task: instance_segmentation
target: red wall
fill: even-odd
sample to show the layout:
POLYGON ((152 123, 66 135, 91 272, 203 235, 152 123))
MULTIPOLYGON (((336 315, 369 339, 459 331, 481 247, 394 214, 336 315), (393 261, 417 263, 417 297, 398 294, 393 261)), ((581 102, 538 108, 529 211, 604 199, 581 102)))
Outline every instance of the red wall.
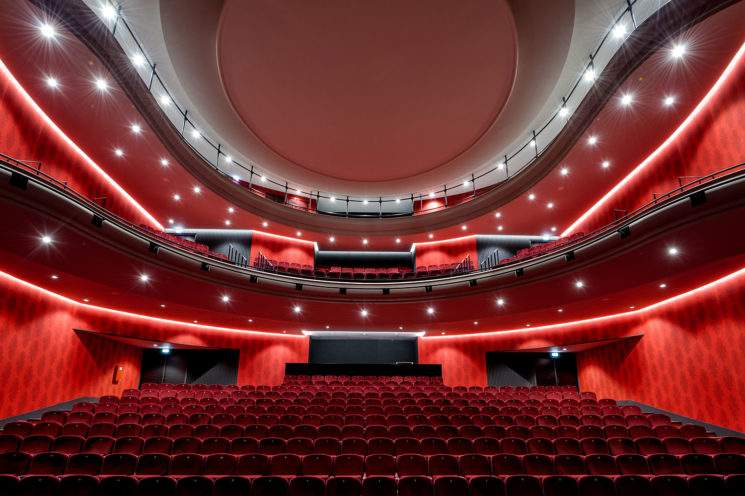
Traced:
MULTIPOLYGON (((742 123, 745 117, 745 59, 741 59, 725 82, 710 101, 677 138, 595 212, 574 230, 588 232, 606 225, 614 219, 614 209, 622 209, 630 212, 652 201, 654 194, 660 195, 679 187, 678 177, 687 176, 703 176, 745 161, 745 142, 742 131, 742 123)), ((594 198, 588 208, 599 199, 594 198)), ((693 181, 692 177, 683 182, 693 181)))
POLYGON ((274 235, 257 231, 253 231, 251 239, 250 256, 251 264, 260 253, 264 255, 267 259, 292 263, 297 263, 303 265, 314 265, 314 258, 315 246, 314 242, 274 235))
POLYGON ((486 381, 485 351, 515 350, 567 345, 625 336, 644 335, 638 342, 623 342, 578 354, 579 381, 582 389, 596 392, 599 396, 635 400, 688 416, 742 431, 745 427, 745 378, 742 365, 745 352, 745 273, 726 282, 680 299, 647 312, 587 323, 480 336, 420 339, 419 354, 421 363, 442 363, 445 383, 452 385, 484 385, 486 381))
POLYGON ((71 188, 87 198, 107 197, 106 209, 135 223, 154 225, 149 219, 98 173, 58 135, 52 129, 33 109, 32 105, 24 98, 21 91, 0 71, 0 152, 19 160, 31 160, 43 162, 41 171, 60 181, 66 182, 71 188))
POLYGON ((135 387, 139 384, 140 352, 137 348, 99 337, 76 333, 73 329, 79 329, 166 342, 238 349, 240 353, 238 384, 277 384, 282 382, 285 362, 306 362, 308 354, 308 339, 301 337, 198 329, 194 327, 162 321, 151 321, 79 306, 0 276, 0 369, 3 375, 0 390, 0 419, 78 397, 120 393, 125 388, 135 387), (111 384, 113 368, 116 364, 124 365, 124 380, 117 386, 111 384))
POLYGON ((472 264, 477 265, 478 260, 476 236, 465 237, 442 241, 415 244, 416 266, 423 266, 456 263, 463 261, 466 256, 470 255, 472 264))

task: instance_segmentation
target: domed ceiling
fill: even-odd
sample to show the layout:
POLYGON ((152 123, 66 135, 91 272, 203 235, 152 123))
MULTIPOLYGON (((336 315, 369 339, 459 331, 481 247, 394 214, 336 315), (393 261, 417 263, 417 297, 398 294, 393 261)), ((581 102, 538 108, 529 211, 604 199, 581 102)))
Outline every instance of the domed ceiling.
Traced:
POLYGON ((544 105, 564 69, 575 26, 574 0, 508 2, 504 0, 401 2, 390 0, 371 2, 332 0, 321 2, 250 0, 228 0, 209 2, 161 0, 159 6, 165 48, 179 83, 198 114, 223 141, 271 175, 308 188, 350 194, 397 194, 427 189, 463 178, 497 160, 512 142, 527 135, 529 126, 544 105))

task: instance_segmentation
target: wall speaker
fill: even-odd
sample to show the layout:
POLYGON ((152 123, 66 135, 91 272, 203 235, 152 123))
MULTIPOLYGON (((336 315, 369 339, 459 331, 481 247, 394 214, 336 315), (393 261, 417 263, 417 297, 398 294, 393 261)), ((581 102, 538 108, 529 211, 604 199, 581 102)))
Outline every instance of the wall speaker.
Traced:
POLYGON ((104 219, 103 218, 99 216, 94 214, 91 220, 92 224, 93 225, 100 228, 103 226, 104 219))
POLYGON ((342 295, 346 295, 347 293, 347 289, 345 288, 339 288, 339 294, 342 295))
POLYGON ((160 246, 153 242, 149 242, 149 251, 156 254, 158 253, 160 246))
POLYGON ((201 270, 209 272, 210 270, 210 266, 208 263, 204 262, 202 262, 201 265, 201 270))
POLYGON ((477 280, 473 279, 475 280, 469 280, 468 285, 469 283, 469 287, 473 287, 477 286, 478 283, 477 280))
POLYGON ((618 231, 620 238, 623 239, 629 237, 631 233, 630 226, 625 226, 618 230, 618 231))
POLYGON ((574 260, 575 260, 575 253, 573 250, 568 252, 565 255, 565 260, 568 262, 574 260))
POLYGON ((433 286, 427 286, 426 285, 425 290, 427 293, 431 293, 433 288, 431 287, 433 286))
POLYGON ((25 190, 27 189, 28 179, 27 177, 16 172, 12 172, 10 180, 10 184, 15 187, 25 190))
POLYGON ((295 289, 298 291, 302 291, 303 289, 303 284, 297 283, 295 285, 295 289))
POLYGON ((523 268, 519 268, 515 270, 515 274, 518 278, 519 277, 524 275, 524 270, 523 268))
POLYGON ((249 282, 252 283, 257 283, 258 281, 258 277, 255 275, 250 275, 249 278, 249 282))
POLYGON ((383 288, 382 293, 384 295, 390 295, 390 288, 383 288))
POLYGON ((699 206, 707 202, 707 196, 706 191, 700 191, 695 193, 694 193, 689 196, 691 205, 693 207, 699 206))

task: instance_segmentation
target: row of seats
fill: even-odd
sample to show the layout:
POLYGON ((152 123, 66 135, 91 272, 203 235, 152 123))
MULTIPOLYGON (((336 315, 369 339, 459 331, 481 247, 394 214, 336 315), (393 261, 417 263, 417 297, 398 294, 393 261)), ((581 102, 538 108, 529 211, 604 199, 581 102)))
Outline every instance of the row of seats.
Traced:
POLYGON ((253 267, 260 270, 281 273, 285 273, 310 277, 346 280, 394 280, 445 276, 471 272, 474 268, 469 258, 459 263, 453 263, 423 266, 418 266, 414 269, 407 267, 351 267, 331 266, 327 267, 281 261, 270 259, 266 259, 259 255, 254 261, 253 267))
POLYGON ((95 453, 68 454, 53 452, 32 454, 20 452, 0 454, 0 474, 23 475, 27 474, 44 475, 78 474, 97 475, 241 475, 245 476, 280 475, 373 476, 377 475, 396 476, 419 475, 432 476, 459 475, 469 477, 485 475, 579 475, 583 474, 610 475, 741 474, 745 473, 745 456, 737 454, 720 454, 716 455, 690 454, 678 456, 666 454, 644 456, 634 454, 616 456, 604 455, 563 455, 551 456, 538 454, 522 455, 465 455, 458 457, 451 455, 434 455, 429 457, 413 454, 395 456, 387 455, 311 455, 279 454, 271 456, 260 454, 235 455, 223 453, 204 455, 193 453, 171 455, 154 453, 138 455, 123 453, 103 455, 95 453))
POLYGON ((539 256, 571 243, 575 242, 586 235, 582 231, 569 236, 560 238, 556 240, 543 243, 519 250, 513 257, 504 258, 500 262, 500 264, 505 264, 534 257, 539 256))
POLYGON ((398 479, 378 476, 361 479, 349 477, 334 477, 328 478, 307 476, 293 477, 266 476, 254 478, 232 476, 213 478, 200 476, 178 477, 153 477, 68 475, 63 477, 47 476, 30 476, 19 478, 12 476, 0 476, 0 493, 9 496, 423 496, 740 496, 745 493, 745 477, 738 475, 725 476, 701 475, 687 477, 675 476, 646 477, 633 475, 615 477, 595 476, 558 476, 538 477, 522 475, 504 477, 484 476, 470 479, 454 476, 431 478, 423 476, 409 476, 398 479))
POLYGON ((676 454, 699 453, 707 454, 730 453, 745 453, 745 442, 740 438, 695 438, 690 440, 682 438, 657 438, 651 437, 635 439, 618 437, 608 439, 593 437, 579 439, 569 438, 533 438, 526 440, 515 438, 496 438, 484 437, 473 439, 455 437, 447 439, 434 437, 420 439, 379 437, 367 439, 361 438, 316 438, 296 437, 284 438, 272 437, 222 436, 218 434, 206 436, 180 435, 173 436, 95 435, 85 437, 77 435, 63 435, 55 437, 44 435, 32 435, 25 437, 9 434, 0 434, 0 452, 23 451, 32 453, 46 451, 110 453, 108 452, 167 452, 176 453, 201 452, 205 453, 226 452, 291 453, 304 454, 315 453, 338 454, 350 453, 359 454, 397 454, 412 453, 428 455, 437 454, 466 454, 470 453, 491 454, 501 453, 520 454, 534 453, 551 454, 646 454, 669 453, 676 454))

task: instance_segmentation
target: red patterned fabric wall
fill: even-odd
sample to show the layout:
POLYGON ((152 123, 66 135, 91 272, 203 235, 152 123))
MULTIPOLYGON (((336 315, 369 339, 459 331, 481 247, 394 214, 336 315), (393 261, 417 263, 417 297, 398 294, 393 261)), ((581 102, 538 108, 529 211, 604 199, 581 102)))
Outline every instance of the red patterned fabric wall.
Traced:
POLYGON ((254 231, 251 236, 250 259, 252 264, 260 253, 264 255, 267 259, 304 265, 314 265, 315 253, 315 246, 313 242, 288 238, 260 232, 254 231))
POLYGON ((415 244, 416 266, 422 266, 446 264, 462 262, 468 255, 475 266, 478 262, 476 235, 466 237, 443 241, 415 244))
POLYGON ((559 326, 546 330, 523 331, 484 336, 420 339, 419 352, 420 363, 442 363, 445 383, 452 385, 486 385, 485 352, 491 351, 523 350, 588 342, 617 337, 644 336, 637 341, 630 340, 578 354, 580 388, 606 397, 635 400, 691 417, 738 430, 745 430, 745 376, 741 371, 745 351, 745 275, 700 293, 691 295, 646 313, 583 324, 559 326))
MULTIPOLYGON (((703 176, 745 161, 745 142, 742 138, 742 124, 745 114, 745 63, 741 60, 725 83, 707 105, 675 140, 672 145, 667 148, 584 222, 577 230, 588 232, 606 225, 614 219, 614 209, 632 211, 652 201, 654 194, 660 195, 681 186, 677 178, 682 177, 685 184, 698 176, 703 176)), ((600 198, 593 198, 588 208, 600 198)))
POLYGON ((0 419, 78 397, 120 393, 122 389, 139 386, 140 349, 99 337, 80 335, 75 329, 174 343, 238 349, 240 353, 238 384, 279 384, 283 379, 285 362, 307 362, 308 341, 305 337, 283 336, 201 329, 189 326, 148 320, 84 308, 61 300, 35 289, 23 286, 4 278, 0 278, 0 368, 3 376, 0 391, 0 419), (124 380, 117 386, 111 384, 113 369, 116 364, 124 366, 124 380))

